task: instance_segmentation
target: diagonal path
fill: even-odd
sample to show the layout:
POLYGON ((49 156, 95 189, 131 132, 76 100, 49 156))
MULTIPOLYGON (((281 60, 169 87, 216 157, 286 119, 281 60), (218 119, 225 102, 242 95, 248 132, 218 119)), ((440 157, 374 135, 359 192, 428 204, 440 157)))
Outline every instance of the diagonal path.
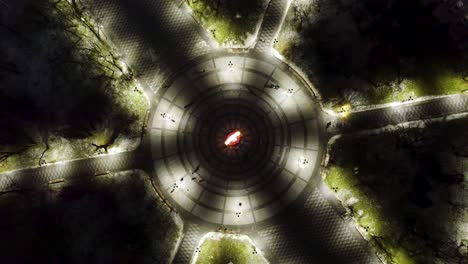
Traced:
POLYGON ((193 58, 209 51, 209 47, 200 33, 199 26, 190 15, 186 8, 178 1, 160 0, 156 1, 146 0, 84 0, 84 4, 91 12, 112 42, 124 56, 124 61, 138 73, 138 79, 146 84, 150 96, 155 93, 167 76, 193 58))
POLYGON ((260 237, 269 248, 272 256, 271 259, 275 259, 277 263, 338 263, 342 264, 351 263, 379 263, 376 255, 371 252, 363 239, 357 239, 358 233, 352 226, 355 223, 346 223, 330 206, 318 189, 314 189, 307 198, 306 201, 297 208, 291 208, 285 212, 286 216, 283 221, 279 221, 259 231, 260 237))
POLYGON ((182 240, 182 243, 173 263, 176 264, 185 264, 190 262, 192 255, 200 240, 206 231, 202 233, 202 228, 198 225, 194 223, 187 223, 184 232, 184 236, 182 240))
POLYGON ((268 52, 273 47, 275 39, 280 29, 285 17, 289 7, 291 0, 271 0, 266 10, 264 17, 258 36, 257 43, 254 49, 261 52, 268 52))
MULTIPOLYGON (((124 56, 124 60, 137 72, 139 80, 143 82, 152 103, 152 115, 158 118, 160 113, 175 109, 181 116, 188 115, 186 123, 190 129, 188 116, 192 114, 184 109, 192 103, 196 107, 197 101, 192 101, 198 92, 205 94, 204 88, 218 87, 214 92, 222 94, 222 99, 239 97, 246 101, 265 93, 275 108, 267 113, 273 113, 282 108, 288 109, 282 116, 289 138, 275 147, 285 149, 283 158, 293 173, 286 171, 278 179, 292 181, 293 177, 282 177, 286 175, 292 175, 299 171, 295 166, 296 157, 287 162, 288 154, 294 151, 308 151, 313 154, 317 152, 316 148, 310 149, 307 145, 315 145, 314 129, 308 130, 313 119, 305 118, 312 104, 304 100, 306 89, 289 80, 291 73, 286 72, 287 66, 270 65, 269 59, 256 57, 248 59, 235 56, 208 59, 205 64, 195 64, 181 72, 185 65, 197 57, 211 51, 193 20, 179 2, 164 0, 157 1, 145 0, 86 0, 85 2, 112 41, 124 56), (175 73, 183 75, 178 83, 163 85, 165 79, 175 73), (222 85, 228 83, 244 84, 251 88, 240 89, 222 85), (279 84, 280 89, 271 88, 275 84, 279 84), (296 85, 290 92, 291 85, 296 85)), ((285 211, 275 216, 259 212, 263 205, 258 206, 258 214, 251 210, 253 225, 248 226, 256 231, 267 249, 278 263, 323 263, 327 261, 338 263, 376 263, 376 259, 361 238, 357 237, 351 226, 341 218, 316 187, 320 175, 316 172, 302 180, 297 177, 295 182, 302 184, 297 190, 291 184, 286 186, 293 192, 285 192, 286 199, 278 199, 267 205, 277 202, 271 209, 282 207, 285 211), (286 201, 295 200, 300 193, 302 197, 285 210, 286 201), (255 223, 261 215, 272 218, 259 224, 255 223)), ((0 189, 6 191, 18 188, 44 184, 59 180, 73 180, 76 176, 147 167, 155 157, 167 167, 175 180, 180 167, 172 165, 168 154, 181 153, 176 144, 169 144, 170 135, 177 140, 177 132, 183 133, 178 139, 185 139, 188 130, 179 131, 179 123, 172 128, 152 122, 151 143, 162 143, 161 151, 153 148, 152 156, 147 152, 129 152, 61 163, 34 169, 19 170, 0 175, 0 189)), ((467 111, 468 99, 463 95, 422 102, 353 113, 345 122, 339 124, 343 132, 464 111, 467 111)), ((264 52, 271 48, 289 6, 289 0, 272 0, 266 12, 259 36, 255 51, 264 52)), ((176 263, 188 263, 193 255, 198 240, 207 226, 203 221, 196 223, 189 222, 179 251, 176 257, 176 263)), ((235 205, 215 224, 226 224, 236 227, 245 224, 235 222, 235 205), (226 223, 227 217, 234 220, 226 223)), ((222 190, 218 192, 225 202, 237 193, 222 190)), ((156 176, 163 182, 170 177, 159 172, 156 176)), ((243 204, 253 207, 254 199, 247 199, 243 204)), ((173 199, 190 197, 175 192, 173 199)), ((187 168, 186 174, 194 174, 192 166, 187 168)), ((220 210, 226 210, 228 203, 224 202, 220 210)), ((196 202, 204 203, 201 193, 196 202)), ((156 171, 164 166, 154 166, 156 171)), ((147 138, 141 144, 149 144, 147 138)), ((207 211, 200 210, 200 215, 207 211)), ((190 216, 185 219, 194 220, 190 216)))
POLYGON ((176 263, 188 263, 196 249, 196 239, 203 233, 200 228, 215 229, 220 226, 227 226, 239 232, 255 231, 264 246, 261 251, 271 252, 271 261, 279 263, 316 263, 309 260, 322 262, 326 259, 333 259, 342 263, 376 263, 375 258, 362 237, 354 235, 353 227, 344 221, 316 188, 320 175, 314 168, 320 158, 318 154, 320 148, 317 136, 315 102, 309 98, 307 89, 287 65, 273 57, 262 53, 237 54, 217 52, 200 57, 181 71, 158 92, 159 103, 154 109, 150 127, 150 142, 155 176, 165 195, 178 209, 190 226, 180 247, 176 263), (202 117, 205 107, 225 103, 234 99, 240 105, 244 100, 252 105, 259 104, 268 111, 269 119, 273 119, 278 132, 277 154, 271 158, 272 171, 264 184, 261 176, 265 171, 257 171, 245 181, 227 180, 225 175, 210 172, 209 163, 205 164, 203 155, 196 155, 196 125, 202 117), (306 171, 298 167, 298 158, 309 156, 309 167, 306 171), (162 119, 163 112, 172 115, 177 122, 162 119), (242 216, 236 216, 236 205, 242 201, 242 216), (302 245, 316 245, 319 250, 310 251, 302 245), (205 179, 201 184, 189 179, 194 176, 205 179), (287 139, 281 141, 281 133, 285 133, 287 139))

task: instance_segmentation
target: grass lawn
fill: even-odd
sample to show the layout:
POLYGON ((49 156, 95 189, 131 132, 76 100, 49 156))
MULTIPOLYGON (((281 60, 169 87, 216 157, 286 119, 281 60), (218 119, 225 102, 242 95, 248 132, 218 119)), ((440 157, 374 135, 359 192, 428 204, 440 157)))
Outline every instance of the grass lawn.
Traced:
POLYGON ((188 5, 192 8, 194 14, 197 19, 210 33, 220 45, 228 46, 233 45, 244 45, 248 37, 256 32, 258 23, 265 8, 264 1, 260 0, 219 1, 217 0, 187 0, 188 5))
POLYGON ((196 264, 225 264, 229 263, 242 264, 267 264, 268 262, 261 254, 261 253, 245 235, 230 235, 212 232, 207 235, 201 244, 200 251, 196 259, 196 264))
POLYGON ((394 87, 381 87, 377 89, 369 91, 368 98, 368 102, 371 104, 380 104, 407 100, 411 97, 414 98, 419 97, 458 94, 468 91, 468 82, 464 80, 462 75, 454 72, 448 67, 440 65, 434 65, 421 70, 416 76, 411 79, 405 79, 398 85, 394 85, 394 87))
POLYGON ((391 263, 403 264, 410 263, 458 263, 468 257, 468 219, 466 211, 467 201, 466 182, 468 155, 467 118, 433 125, 425 129, 410 129, 385 134, 360 137, 345 137, 338 140, 332 148, 330 162, 326 170, 325 184, 334 192, 357 222, 359 229, 381 256, 391 263))
POLYGON ((169 212, 149 188, 152 188, 144 177, 135 172, 123 172, 118 176, 97 178, 70 186, 51 188, 39 187, 35 190, 10 193, 0 195, 0 233, 5 237, 0 242, 0 263, 161 263, 168 263, 172 251, 179 237, 179 229, 169 212))
POLYGON ((417 97, 455 94, 468 91, 467 52, 456 48, 446 28, 434 19, 430 7, 424 7, 415 2, 408 3, 403 0, 371 0, 331 1, 321 0, 307 1, 299 0, 293 2, 278 37, 279 43, 274 47, 287 59, 300 67, 313 83, 324 99, 327 106, 333 107, 347 103, 359 105, 379 104, 405 100, 417 97))
POLYGON ((336 192, 339 198, 347 205, 352 209, 352 214, 362 230, 364 230, 367 238, 377 250, 381 250, 387 253, 386 258, 393 260, 389 263, 405 264, 418 263, 411 258, 406 250, 398 244, 396 240, 392 239, 393 237, 398 238, 402 231, 395 228, 397 223, 393 223, 392 219, 387 218, 379 201, 368 193, 365 190, 358 180, 353 175, 353 169, 336 166, 330 166, 327 170, 327 175, 325 179, 326 185, 336 192), (374 236, 384 238, 377 242, 373 240, 374 236))

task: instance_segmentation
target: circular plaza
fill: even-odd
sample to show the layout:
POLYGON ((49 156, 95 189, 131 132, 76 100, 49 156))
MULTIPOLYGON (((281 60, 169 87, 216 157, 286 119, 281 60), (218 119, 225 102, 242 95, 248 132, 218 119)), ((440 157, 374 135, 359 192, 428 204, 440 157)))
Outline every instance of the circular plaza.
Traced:
POLYGON ((158 183, 168 199, 185 215, 207 224, 230 226, 246 226, 266 221, 297 200, 318 175, 321 155, 318 106, 310 89, 287 64, 272 56, 253 54, 214 53, 196 59, 172 77, 157 93, 158 103, 151 116, 150 137, 154 173, 158 183), (229 135, 233 135, 238 132, 235 145, 226 143, 229 135))

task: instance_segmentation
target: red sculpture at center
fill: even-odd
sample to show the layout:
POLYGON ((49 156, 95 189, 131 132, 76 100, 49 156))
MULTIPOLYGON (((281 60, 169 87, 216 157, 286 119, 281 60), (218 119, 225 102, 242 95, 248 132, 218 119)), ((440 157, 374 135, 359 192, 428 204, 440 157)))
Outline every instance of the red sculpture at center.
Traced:
POLYGON ((225 145, 225 146, 229 147, 233 147, 238 145, 240 143, 242 134, 241 133, 241 132, 236 130, 230 133, 226 136, 225 145))

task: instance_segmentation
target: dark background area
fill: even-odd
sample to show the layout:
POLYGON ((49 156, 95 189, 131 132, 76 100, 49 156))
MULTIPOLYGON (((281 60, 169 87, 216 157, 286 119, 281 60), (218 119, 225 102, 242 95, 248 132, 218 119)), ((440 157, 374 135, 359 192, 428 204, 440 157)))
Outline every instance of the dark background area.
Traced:
POLYGON ((114 139, 120 134, 131 136, 136 133, 130 129, 129 125, 138 118, 115 100, 121 95, 119 90, 127 88, 131 76, 118 77, 119 69, 117 64, 107 63, 115 58, 105 50, 101 49, 106 45, 97 45, 87 42, 72 19, 80 15, 79 11, 68 8, 70 14, 64 14, 56 6, 65 1, 58 1, 55 6, 52 1, 41 0, 35 1, 27 0, 15 2, 9 1, 8 6, 1 11, 0 34, 2 40, 0 51, 0 122, 2 126, 0 133, 0 144, 16 146, 16 151, 41 142, 47 142, 49 136, 54 135, 71 139, 90 137, 100 126, 112 129, 114 139))
POLYGON ((338 1, 319 0, 316 5, 317 14, 305 14, 304 22, 300 23, 297 29, 304 41, 287 50, 285 55, 296 62, 303 61, 309 66, 314 83, 327 100, 343 101, 348 100, 353 91, 364 94, 370 103, 378 102, 382 92, 377 89, 385 89, 384 93, 392 93, 392 84, 401 84, 404 78, 417 79, 422 85, 425 94, 439 94, 442 88, 435 85, 438 73, 446 69, 464 76, 468 82, 468 52, 458 49, 449 33, 448 26, 440 23, 433 15, 434 5, 424 6, 417 1, 397 0, 375 0, 347 1, 345 5, 338 1))
MULTIPOLYGON (((403 247, 419 263, 440 263, 435 260, 445 263, 465 263, 459 247, 463 247, 455 238, 463 233, 464 211, 466 211, 466 183, 463 164, 468 158, 468 147, 467 118, 445 123, 433 124, 423 129, 409 129, 384 134, 361 137, 345 137, 337 142, 332 150, 330 163, 352 172, 349 176, 357 183, 352 187, 359 189, 369 199, 369 203, 383 216, 380 224, 388 229, 378 234, 371 234, 371 242, 378 248, 385 251, 388 245, 403 247)), ((466 240, 464 248, 468 245, 466 240)))
POLYGON ((93 180, 81 181, 75 185, 55 190, 39 188, 33 190, 4 194, 0 196, 0 253, 0 263, 163 263, 167 262, 177 235, 177 228, 169 214, 156 199, 155 196, 150 195, 142 178, 134 174, 128 177, 102 178, 93 180))

